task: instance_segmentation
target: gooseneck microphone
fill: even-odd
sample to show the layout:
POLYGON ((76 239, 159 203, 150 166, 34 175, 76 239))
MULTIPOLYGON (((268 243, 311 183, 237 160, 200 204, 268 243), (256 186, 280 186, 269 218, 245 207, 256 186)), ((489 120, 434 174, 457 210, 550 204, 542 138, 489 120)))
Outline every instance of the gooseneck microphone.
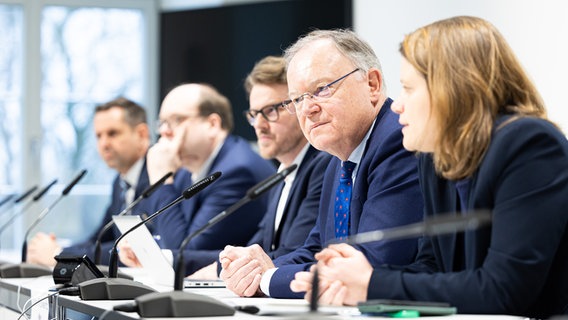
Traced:
POLYGON ((4 210, 0 211, 0 217, 4 213, 10 212, 10 210, 14 204, 15 203, 9 201, 13 199, 17 196, 14 194, 9 194, 0 201, 0 208, 5 205, 8 204, 11 206, 8 206, 6 210, 4 210))
MULTIPOLYGON (((16 197, 16 198, 12 204, 13 205, 20 204, 18 203, 22 202, 32 194, 38 187, 39 186, 35 185, 31 187, 18 197, 16 197)), ((21 212, 25 211, 26 207, 25 207, 18 212, 21 212)), ((19 214, 17 212, 13 214, 16 216, 19 214)), ((11 220, 15 217, 12 217, 7 220, 11 220)), ((3 202, 5 201, 7 202, 6 198, 3 202)))
POLYGON ((57 183, 58 179, 54 179, 54 180, 41 190, 35 195, 32 197, 33 201, 37 201, 43 197, 48 191, 51 187, 57 183))
POLYGON ((36 184, 35 186, 33 186, 16 199, 15 199, 14 203, 16 203, 16 204, 21 202, 33 193, 38 187, 36 184))
POLYGON ((450 233, 461 232, 468 230, 476 229, 491 222, 491 215, 490 211, 479 210, 465 214, 443 214, 427 217, 421 222, 383 230, 377 230, 358 234, 348 237, 343 240, 334 239, 328 242, 328 244, 339 243, 346 243, 352 245, 362 244, 376 241, 395 240, 408 239, 423 236, 436 236, 450 233))
POLYGON ((84 169, 66 186, 66 187, 62 192, 60 196, 49 206, 45 208, 28 228, 24 236, 24 241, 22 247, 22 262, 25 262, 27 257, 27 239, 31 231, 35 228, 55 206, 63 197, 67 195, 76 184, 84 177, 88 170, 84 169))
POLYGON ((298 165, 294 164, 273 175, 258 183, 247 191, 244 197, 224 211, 218 214, 211 219, 203 226, 186 237, 181 244, 177 255, 176 264, 174 268, 175 272, 174 286, 174 290, 183 290, 183 280, 185 276, 185 266, 183 254, 184 249, 189 243, 193 239, 208 229, 233 213, 238 209, 247 203, 257 198, 265 192, 273 187, 277 184, 285 179, 285 177, 296 169, 298 165))
MULTIPOLYGON (((9 194, 6 196, 1 200, 0 201, 0 207, 5 206, 3 205, 9 204, 14 205, 12 204, 14 203, 9 201, 13 199, 17 196, 16 195, 12 193, 13 194, 9 194)), ((2 210, 1 212, 0 210, 0 215, 5 212, 9 212, 9 210, 2 210)), ((10 207, 7 208, 11 208, 11 205, 10 207)))
POLYGON ((142 225, 156 218, 165 211, 181 202, 194 196, 214 182, 221 176, 221 172, 216 172, 211 175, 199 181, 188 188, 177 198, 151 215, 141 221, 125 232, 115 240, 110 252, 110 256, 108 278, 100 278, 84 281, 78 285, 81 299, 86 300, 117 300, 132 299, 146 293, 155 292, 152 288, 128 279, 121 278, 117 278, 118 268, 118 254, 117 247, 119 242, 127 235, 142 225))
MULTIPOLYGON (((22 201, 32 194, 38 187, 37 185, 31 187, 31 188, 27 190, 21 195, 17 197, 14 193, 6 197, 1 201, 0 206, 1 206, 9 202, 12 198, 16 197, 15 201, 11 202, 11 206, 8 208, 12 210, 13 206, 14 206, 22 201)), ((15 212, 0 228, 0 235, 2 232, 2 230, 4 230, 6 226, 10 224, 13 219, 21 212, 25 211, 25 207, 24 209, 15 212)), ((2 212, 10 212, 10 210, 6 210, 2 212)))
POLYGON ((185 266, 183 256, 183 251, 192 239, 233 213, 239 208, 250 201, 255 199, 280 182, 288 175, 296 169, 298 165, 294 164, 260 182, 248 190, 243 198, 229 208, 210 219, 205 225, 186 237, 180 246, 176 259, 174 285, 174 291, 168 292, 157 292, 146 294, 136 298, 134 302, 123 305, 115 306, 115 310, 137 312, 142 318, 153 317, 193 317, 216 316, 230 316, 235 313, 235 309, 211 297, 183 291, 183 281, 185 274, 185 266))
MULTIPOLYGON (((38 201, 51 187, 57 179, 53 180, 55 181, 45 187, 35 196, 34 196, 32 201, 27 203, 21 210, 15 212, 0 228, 0 236, 9 224, 10 225, 18 215, 24 213, 33 203, 38 201)), ((18 271, 13 272, 15 273, 10 274, 3 269, 9 267, 4 267, 4 265, 13 265, 13 263, 3 262, 5 261, 0 261, 0 266, 2 266, 0 270, 0 277, 6 278, 10 276, 14 277, 18 277, 22 274, 18 271)), ((22 201, 30 195, 37 189, 37 186, 34 186, 24 193, 24 195, 19 197, 16 200, 22 201)), ((8 201, 16 195, 12 195, 7 197, 4 201, 8 201)), ((14 201, 13 205, 16 203, 14 201)))
POLYGON ((15 194, 9 194, 0 201, 0 207, 1 207, 6 204, 15 197, 15 194))
POLYGON ((188 199, 192 197, 198 193, 217 180, 221 176, 221 172, 215 172, 215 173, 199 181, 190 187, 182 193, 182 195, 164 207, 145 219, 144 219, 128 230, 124 233, 118 238, 116 240, 111 250, 111 254, 109 264, 109 278, 117 278, 118 262, 117 254, 118 256, 117 247, 118 243, 127 235, 142 225, 154 219, 163 212, 176 205, 182 201, 188 199))
MULTIPOLYGON (((23 213, 35 202, 42 198, 45 193, 56 183, 57 179, 56 179, 39 191, 32 199, 33 200, 29 202, 20 210, 15 212, 0 228, 0 234, 12 223, 17 216, 23 213)), ((13 203, 17 203, 21 202, 31 195, 38 187, 34 186, 28 190, 16 199, 13 203)))
MULTIPOLYGON (((5 278, 29 278, 47 275, 51 274, 52 272, 51 268, 33 264, 25 263, 27 251, 27 237, 31 228, 36 225, 34 224, 25 234, 22 252, 22 263, 16 264, 5 264, 0 267, 0 277, 5 278)), ((57 181, 57 178, 41 190, 33 197, 32 201, 35 202, 40 200, 57 181)), ((8 221, 8 223, 4 225, 0 231, 0 234, 3 230, 11 221, 8 221)), ((77 183, 78 179, 77 178, 73 180, 73 185, 77 183)), ((66 194, 71 190, 70 189, 64 194, 66 194)), ((85 174, 86 170, 80 177, 85 174)))
MULTIPOLYGON (((17 204, 21 202, 32 194, 38 187, 36 184, 35 186, 33 186, 27 190, 21 195, 17 197, 16 198, 13 202, 13 205, 17 204)), ((0 228, 0 235, 5 228, 5 227, 11 223, 11 222, 22 210, 20 211, 16 211, 0 228)), ((7 202, 12 198, 16 196, 12 194, 12 197, 8 196, 7 198, 3 200, 3 204, 7 202)))
MULTIPOLYGON (((124 215, 131 211, 140 201, 147 198, 164 183, 167 179, 173 175, 173 172, 169 172, 163 176, 163 177, 153 184, 149 186, 132 202, 123 210, 116 215, 120 216, 124 215)), ((94 263, 97 265, 101 263, 101 245, 102 237, 114 224, 114 220, 111 219, 107 224, 103 226, 97 236, 95 243, 94 263)))

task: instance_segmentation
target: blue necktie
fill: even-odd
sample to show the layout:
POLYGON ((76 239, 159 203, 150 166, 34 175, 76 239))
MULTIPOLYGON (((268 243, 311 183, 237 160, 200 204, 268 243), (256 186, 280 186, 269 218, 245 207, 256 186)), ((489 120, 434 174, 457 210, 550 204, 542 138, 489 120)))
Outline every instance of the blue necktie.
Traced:
POLYGON ((343 239, 349 235, 349 214, 352 189, 352 174, 356 164, 349 161, 347 161, 342 164, 338 187, 336 191, 335 206, 335 236, 339 239, 343 239))

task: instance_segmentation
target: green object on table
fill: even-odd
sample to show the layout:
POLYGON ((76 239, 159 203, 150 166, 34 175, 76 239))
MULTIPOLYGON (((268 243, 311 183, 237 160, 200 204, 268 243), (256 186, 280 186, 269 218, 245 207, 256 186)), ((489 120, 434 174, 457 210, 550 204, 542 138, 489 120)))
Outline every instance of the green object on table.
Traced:
POLYGON ((389 316, 393 318, 415 318, 420 317, 420 313, 418 311, 414 310, 400 310, 400 311, 389 313, 389 316))

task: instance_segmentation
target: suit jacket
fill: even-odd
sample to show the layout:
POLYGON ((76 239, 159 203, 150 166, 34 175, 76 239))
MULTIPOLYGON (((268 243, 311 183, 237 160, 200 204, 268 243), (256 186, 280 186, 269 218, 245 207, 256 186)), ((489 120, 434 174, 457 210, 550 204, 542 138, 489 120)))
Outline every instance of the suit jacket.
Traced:
MULTIPOLYGON (((81 256, 87 254, 89 258, 94 259, 94 245, 99 234, 105 225, 112 220, 112 216, 122 212, 121 188, 119 183, 120 178, 117 173, 112 185, 111 201, 106 211, 104 218, 99 226, 89 239, 83 242, 63 249, 63 254, 73 255, 77 255, 81 256)), ((118 228, 114 227, 103 234, 101 241, 101 264, 108 264, 109 258, 109 252, 114 242, 121 234, 118 228)), ((149 186, 149 181, 146 164, 146 159, 144 159, 144 163, 142 167, 136 187, 134 200, 149 186)), ((140 202, 131 210, 131 214, 140 214, 143 212, 147 212, 146 207, 148 203, 145 199, 140 202)))
POLYGON ((259 244, 272 259, 291 252, 303 244, 316 221, 324 174, 332 156, 326 153, 321 152, 310 146, 300 164, 290 190, 280 225, 276 233, 274 229, 277 208, 283 183, 273 189, 267 211, 261 223, 260 228, 253 238, 249 241, 248 245, 259 244))
MULTIPOLYGON (((353 188, 350 209, 350 234, 390 228, 421 221, 423 206, 418 181, 416 157, 402 148, 402 135, 397 116, 390 109, 391 100, 387 99, 378 115, 373 129, 365 147, 353 188)), ((335 238, 334 223, 334 203, 335 191, 339 182, 341 163, 339 159, 333 158, 324 176, 319 214, 316 224, 302 247, 288 254, 275 259, 274 262, 278 269, 271 278, 269 290, 272 297, 283 298, 299 298, 304 295, 290 291, 289 285, 296 272, 306 270, 315 262, 314 255, 330 240, 335 238)), ((366 244, 359 247, 374 267, 385 263, 408 263, 414 260, 417 249, 417 239, 366 244)))
MULTIPOLYGON (((375 270, 371 279, 367 299, 387 298, 432 301, 446 301, 457 307, 459 313, 515 314, 529 317, 546 318, 553 314, 566 313, 568 305, 568 143, 565 136, 548 122, 532 118, 520 118, 494 130, 492 140, 484 158, 478 169, 469 180, 469 193, 466 210, 492 209, 492 226, 468 232, 462 235, 454 234, 423 239, 418 258, 415 263, 404 268, 392 267, 379 268, 375 270)), ((436 175, 430 155, 423 155, 420 164, 420 179, 425 198, 425 214, 431 216, 461 211, 455 182, 444 179, 436 175)), ((508 117, 502 117, 500 123, 508 117)))
MULTIPOLYGON (((259 229, 246 245, 259 244, 272 259, 288 253, 301 246, 304 242, 315 223, 317 217, 319 201, 321 194, 323 176, 332 156, 326 153, 321 152, 310 146, 300 164, 290 190, 278 230, 275 234, 274 227, 278 203, 284 183, 280 183, 270 190, 268 209, 259 225, 259 229)), ((221 250, 214 250, 213 255, 217 258, 221 250)), ((222 268, 218 263, 218 273, 222 268)))
MULTIPOLYGON (((263 159, 252 149, 247 141, 234 135, 229 135, 226 139, 212 163, 209 174, 219 171, 223 174, 218 180, 193 197, 180 203, 158 217, 155 222, 155 232, 160 238, 159 244, 162 248, 172 250, 176 257, 180 245, 185 238, 203 226, 215 216, 225 210, 245 196, 246 191, 275 172, 275 168, 273 164, 263 159)), ((263 195, 243 206, 235 212, 190 241, 186 248, 191 252, 183 255, 186 263, 186 273, 190 274, 216 260, 218 255, 213 254, 211 250, 221 250, 227 244, 245 245, 258 229, 258 225, 266 211, 267 201, 267 195, 263 195)), ((159 209, 181 195, 184 190, 191 186, 190 173, 183 170, 174 177, 174 184, 164 186, 156 191, 150 198, 155 209, 159 209)))

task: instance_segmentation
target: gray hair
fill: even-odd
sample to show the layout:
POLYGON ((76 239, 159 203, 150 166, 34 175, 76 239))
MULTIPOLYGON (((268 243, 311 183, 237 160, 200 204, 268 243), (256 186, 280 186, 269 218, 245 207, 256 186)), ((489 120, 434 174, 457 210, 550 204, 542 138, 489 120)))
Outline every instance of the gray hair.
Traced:
MULTIPOLYGON (((314 30, 301 37, 293 44, 285 50, 283 56, 286 62, 287 67, 297 52, 307 45, 315 41, 329 39, 334 43, 339 52, 352 62, 354 65, 364 72, 367 72, 371 67, 379 70, 382 77, 383 74, 380 62, 377 56, 371 46, 354 32, 347 29, 335 29, 333 30, 314 30)), ((383 88, 386 88, 384 82, 383 80, 383 88)))

